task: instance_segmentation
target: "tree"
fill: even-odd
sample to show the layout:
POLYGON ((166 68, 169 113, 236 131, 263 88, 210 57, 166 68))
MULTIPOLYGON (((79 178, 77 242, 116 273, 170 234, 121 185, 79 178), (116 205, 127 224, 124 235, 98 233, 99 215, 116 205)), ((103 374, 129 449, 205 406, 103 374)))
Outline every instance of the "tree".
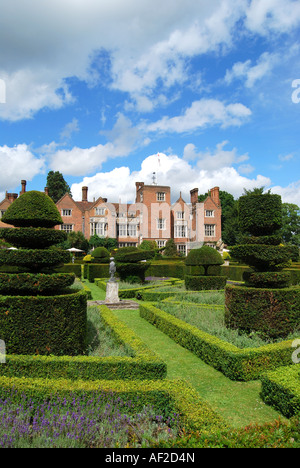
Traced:
POLYGON ((173 239, 171 237, 166 243, 166 244, 165 248, 163 252, 164 256, 170 257, 174 257, 178 256, 177 248, 175 243, 173 239))
POLYGON ((89 238, 89 244, 90 248, 103 247, 104 247, 110 252, 118 247, 118 244, 117 239, 113 238, 102 238, 100 237, 96 234, 95 234, 89 238))
POLYGON ((287 203, 283 203, 282 208, 282 222, 283 220, 282 233, 283 239, 285 243, 296 245, 300 247, 300 208, 295 204, 287 203))
POLYGON ((66 182, 62 174, 59 172, 50 171, 47 176, 47 183, 48 191, 49 195, 55 203, 67 193, 71 194, 71 190, 69 186, 66 182))

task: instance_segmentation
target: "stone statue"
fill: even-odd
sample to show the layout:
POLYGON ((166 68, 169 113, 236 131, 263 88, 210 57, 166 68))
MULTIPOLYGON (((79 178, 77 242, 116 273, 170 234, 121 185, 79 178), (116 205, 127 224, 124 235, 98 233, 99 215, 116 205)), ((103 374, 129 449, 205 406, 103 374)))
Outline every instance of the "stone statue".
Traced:
POLYGON ((110 264, 109 271, 110 277, 109 282, 114 282, 117 280, 115 279, 116 267, 114 262, 114 258, 112 258, 114 257, 110 258, 110 264))

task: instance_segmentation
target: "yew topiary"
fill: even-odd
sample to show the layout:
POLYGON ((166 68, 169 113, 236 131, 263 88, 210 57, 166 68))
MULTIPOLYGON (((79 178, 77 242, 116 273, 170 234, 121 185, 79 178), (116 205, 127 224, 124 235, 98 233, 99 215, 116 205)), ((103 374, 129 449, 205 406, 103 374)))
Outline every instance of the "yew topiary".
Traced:
POLYGON ((221 276, 221 266, 224 262, 224 261, 220 253, 214 248, 208 246, 204 246, 198 249, 192 249, 186 258, 185 263, 185 285, 186 289, 191 290, 216 289, 224 289, 226 282, 226 276, 221 276))
POLYGON ((14 201, 3 216, 2 221, 16 227, 1 230, 1 236, 14 246, 17 250, 0 250, 0 266, 18 268, 18 273, 0 273, 0 339, 5 341, 7 353, 20 354, 85 354, 85 345, 87 301, 85 292, 69 289, 74 282, 76 276, 72 273, 57 274, 54 269, 61 264, 70 261, 70 253, 54 246, 66 239, 66 233, 53 229, 56 225, 63 224, 55 203, 44 193, 32 191, 24 194, 14 201))

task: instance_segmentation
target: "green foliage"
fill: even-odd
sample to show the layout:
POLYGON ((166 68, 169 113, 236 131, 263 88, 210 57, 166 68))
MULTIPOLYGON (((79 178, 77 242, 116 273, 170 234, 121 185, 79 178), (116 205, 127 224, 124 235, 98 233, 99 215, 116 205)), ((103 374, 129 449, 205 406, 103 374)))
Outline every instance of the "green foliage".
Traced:
POLYGON ((69 186, 66 182, 62 174, 59 172, 50 171, 47 176, 47 183, 48 191, 49 195, 56 204, 67 192, 71 195, 71 191, 69 186))
POLYGON ((289 248, 285 246, 278 246, 258 244, 243 244, 231 248, 230 251, 233 257, 238 259, 259 271, 278 271, 289 266, 291 254, 289 248))
POLYGON ((8 355, 6 361, 6 365, 0 367, 0 375, 10 377, 14 377, 47 378, 50 374, 52 379, 82 379, 87 381, 98 380, 100 375, 102 379, 109 380, 124 380, 141 379, 155 380, 165 378, 166 374, 166 364, 137 337, 131 329, 117 319, 111 311, 105 306, 99 306, 98 311, 106 328, 110 330, 117 343, 124 346, 128 349, 130 356, 101 357, 77 356, 33 356, 17 355, 19 356, 8 355))
POLYGON ((197 291, 204 290, 215 290, 224 289, 226 285, 227 280, 227 276, 197 276, 185 275, 185 286, 187 290, 197 291))
POLYGON ((241 231, 244 233, 248 233, 254 236, 274 235, 282 226, 282 204, 280 195, 271 194, 267 193, 268 194, 252 194, 241 196, 239 199, 239 220, 241 231))
POLYGON ((283 365, 289 365, 291 360, 291 341, 284 341, 279 343, 266 345, 259 348, 240 349, 233 345, 202 331, 195 327, 159 309, 152 304, 148 303, 140 303, 140 315, 174 340, 174 341, 192 352, 205 362, 221 372, 226 376, 232 380, 243 381, 249 381, 257 379, 268 370, 275 369, 283 365))
POLYGON ((53 294, 58 290, 63 290, 73 284, 76 276, 72 273, 50 274, 52 275, 44 274, 18 273, 19 274, 0 273, 0 295, 24 295, 53 294))
POLYGON ((286 271, 272 272, 253 272, 249 271, 244 273, 243 278, 246 283, 246 285, 258 288, 284 288, 289 286, 291 280, 291 276, 290 272, 286 271))
POLYGON ((208 246, 204 246, 198 249, 192 249, 187 256, 185 260, 186 265, 198 266, 202 265, 205 269, 209 265, 222 265, 224 262, 220 253, 215 249, 208 246))
POLYGON ((88 240, 84 237, 84 234, 80 231, 71 231, 67 236, 67 244, 66 249, 71 248, 73 247, 82 250, 86 253, 89 249, 89 244, 88 240))
POLYGON ((96 234, 95 234, 89 238, 89 244, 90 248, 102 247, 106 248, 109 252, 117 248, 118 244, 117 239, 113 238, 101 238, 96 234))
POLYGON ((0 229, 0 236, 8 242, 18 248, 22 247, 32 249, 45 249, 53 245, 58 244, 66 240, 67 236, 65 232, 57 230, 46 228, 41 228, 25 227, 21 229, 10 228, 6 228, 0 229))
POLYGON ((96 263, 109 263, 110 261, 110 255, 108 250, 104 247, 98 247, 94 249, 91 254, 93 258, 93 262, 96 263))
POLYGON ((155 241, 143 240, 141 244, 139 245, 139 249, 144 250, 157 250, 157 245, 155 241))
POLYGON ((258 331, 267 337, 274 338, 280 337, 284 338, 299 329, 300 319, 300 287, 276 289, 243 287, 230 285, 226 289, 225 314, 225 322, 228 327, 245 331, 245 332, 258 331))
POLYGON ((57 250, 46 250, 42 249, 30 250, 21 249, 19 250, 4 250, 0 251, 0 265, 8 265, 26 268, 32 271, 38 271, 49 268, 53 268, 60 265, 64 263, 68 263, 70 259, 70 253, 68 252, 57 250))
POLYGON ((281 412, 285 417, 290 418, 294 416, 300 416, 300 366, 299 365, 294 365, 280 368, 274 371, 266 373, 262 378, 262 386, 261 397, 267 404, 272 406, 277 410, 281 412))
POLYGON ((283 203, 282 208, 283 215, 282 228, 281 233, 285 243, 293 244, 300 248, 300 208, 295 204, 283 203))
POLYGON ((0 296, 0 324, 1 338, 6 342, 6 352, 9 354, 28 354, 32 355, 39 354, 69 355, 72 356, 85 353, 86 320, 87 306, 85 291, 75 291, 72 293, 53 296, 0 296))
POLYGON ((2 222, 18 227, 38 227, 51 228, 57 225, 63 224, 61 217, 56 206, 50 197, 41 192, 35 191, 30 191, 23 194, 10 205, 2 218, 2 222))
POLYGON ((173 239, 169 239, 166 243, 166 245, 163 251, 163 255, 167 257, 174 257, 178 256, 177 248, 175 243, 173 239))

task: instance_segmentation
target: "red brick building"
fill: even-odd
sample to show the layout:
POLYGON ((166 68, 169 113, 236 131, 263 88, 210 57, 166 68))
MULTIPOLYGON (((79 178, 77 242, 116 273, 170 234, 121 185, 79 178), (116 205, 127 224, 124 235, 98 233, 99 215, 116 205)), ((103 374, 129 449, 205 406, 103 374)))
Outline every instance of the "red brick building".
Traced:
MULTIPOLYGON (((191 190, 188 204, 181 196, 173 205, 171 201, 171 190, 169 186, 147 185, 142 182, 136 182, 136 198, 134 204, 109 203, 107 199, 101 197, 93 201, 88 201, 88 187, 82 187, 82 197, 80 201, 75 201, 67 192, 56 204, 63 221, 63 225, 55 227, 67 232, 78 231, 82 232, 87 239, 96 234, 100 237, 117 238, 119 247, 140 245, 143 240, 154 240, 159 247, 163 247, 170 238, 174 239, 178 250, 185 255, 193 248, 206 244, 222 249, 221 228, 221 207, 218 187, 212 188, 204 202, 198 203, 198 188, 191 190)), ((18 196, 17 194, 6 194, 5 198, 0 204, 0 209, 3 214, 7 208, 18 196)), ((22 189, 20 194, 26 190, 26 181, 22 181, 22 189)), ((8 227, 8 225, 0 222, 0 227, 8 227)))

